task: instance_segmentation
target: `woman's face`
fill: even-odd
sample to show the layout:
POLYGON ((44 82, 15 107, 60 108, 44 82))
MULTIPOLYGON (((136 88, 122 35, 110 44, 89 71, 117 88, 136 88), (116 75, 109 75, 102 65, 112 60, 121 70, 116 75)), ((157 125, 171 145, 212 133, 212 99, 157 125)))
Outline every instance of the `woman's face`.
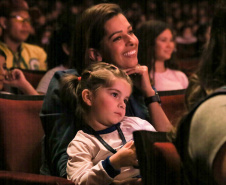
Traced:
POLYGON ((124 69, 135 67, 138 63, 137 55, 138 51, 138 46, 139 42, 136 36, 134 35, 133 30, 130 24, 123 14, 119 14, 108 20, 105 24, 105 31, 106 33, 101 42, 101 46, 100 53, 103 59, 103 61, 107 62, 112 63, 121 68, 124 69))
POLYGON ((6 72, 7 71, 5 58, 1 55, 0 56, 0 90, 4 89, 3 88, 3 82, 5 78, 6 72))
POLYGON ((172 33, 169 29, 167 29, 160 33, 156 39, 155 44, 155 53, 156 61, 162 61, 169 60, 171 57, 173 51, 175 47, 175 45, 172 33))

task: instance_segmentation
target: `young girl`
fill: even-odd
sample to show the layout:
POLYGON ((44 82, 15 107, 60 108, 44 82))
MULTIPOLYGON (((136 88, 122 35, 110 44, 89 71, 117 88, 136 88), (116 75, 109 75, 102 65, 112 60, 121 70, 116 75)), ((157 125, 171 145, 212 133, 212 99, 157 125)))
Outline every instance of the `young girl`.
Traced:
POLYGON ((78 184, 106 184, 127 182, 140 183, 140 179, 136 178, 139 174, 139 170, 132 167, 138 165, 132 132, 136 130, 148 130, 155 131, 154 127, 148 122, 137 117, 125 117, 126 104, 132 91, 132 82, 128 75, 118 68, 111 64, 100 62, 92 65, 85 70, 79 78, 71 75, 63 77, 61 85, 63 101, 65 103, 70 102, 71 106, 76 103, 72 100, 76 99, 77 103, 76 113, 80 120, 81 121, 76 123, 84 123, 79 126, 83 125, 69 145, 67 151, 69 157, 67 165, 67 178, 78 184))

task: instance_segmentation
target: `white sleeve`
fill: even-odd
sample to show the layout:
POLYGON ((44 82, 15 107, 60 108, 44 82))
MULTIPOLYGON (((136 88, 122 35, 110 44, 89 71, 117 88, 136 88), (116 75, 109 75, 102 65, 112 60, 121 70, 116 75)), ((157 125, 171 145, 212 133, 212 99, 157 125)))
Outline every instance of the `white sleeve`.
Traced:
POLYGON ((79 184, 84 185, 82 184, 91 185, 109 184, 114 180, 107 173, 104 169, 102 165, 102 161, 100 160, 94 167, 92 160, 92 155, 91 150, 92 152, 92 146, 90 147, 89 143, 73 140, 69 145, 67 151, 69 157, 67 165, 67 178, 72 181, 76 183, 74 184, 79 184))

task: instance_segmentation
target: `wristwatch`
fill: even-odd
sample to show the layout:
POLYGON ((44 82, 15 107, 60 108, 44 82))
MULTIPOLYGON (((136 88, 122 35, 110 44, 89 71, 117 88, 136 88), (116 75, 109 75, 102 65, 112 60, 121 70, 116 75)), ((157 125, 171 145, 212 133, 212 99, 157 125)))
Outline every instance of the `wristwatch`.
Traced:
POLYGON ((161 100, 159 96, 158 91, 157 93, 156 91, 154 96, 146 97, 144 101, 145 101, 145 105, 148 106, 150 103, 157 102, 160 104, 161 104, 161 100))

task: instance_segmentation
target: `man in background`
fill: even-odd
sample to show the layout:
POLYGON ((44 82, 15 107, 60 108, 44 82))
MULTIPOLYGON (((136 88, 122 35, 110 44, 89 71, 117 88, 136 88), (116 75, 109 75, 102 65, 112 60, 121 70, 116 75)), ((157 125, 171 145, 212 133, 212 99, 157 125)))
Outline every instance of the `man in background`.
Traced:
POLYGON ((29 36, 31 32, 32 28, 31 22, 33 17, 34 18, 39 15, 39 11, 36 9, 30 9, 26 1, 22 0, 5 0, 0 3, 0 25, 2 28, 2 33, 0 41, 0 48, 6 53, 7 57, 7 68, 16 68, 34 70, 41 70, 46 71, 46 59, 47 55, 43 48, 38 46, 26 43, 25 42, 29 36))

